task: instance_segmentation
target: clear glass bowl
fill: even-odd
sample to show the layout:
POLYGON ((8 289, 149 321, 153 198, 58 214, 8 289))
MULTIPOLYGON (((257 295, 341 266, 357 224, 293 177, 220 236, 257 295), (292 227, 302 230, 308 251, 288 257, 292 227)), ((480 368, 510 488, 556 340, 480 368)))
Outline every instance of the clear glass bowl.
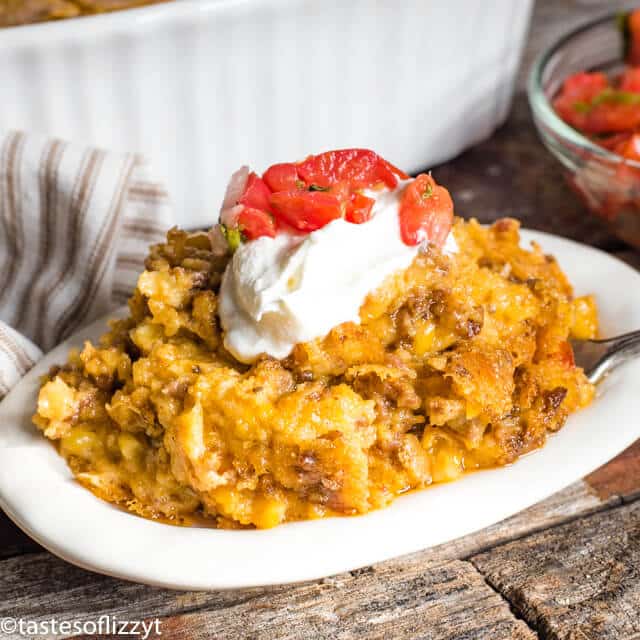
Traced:
POLYGON ((640 249, 640 163, 625 159, 597 145, 561 120, 552 107, 551 101, 558 92, 565 78, 574 73, 587 70, 599 70, 609 74, 622 70, 624 42, 616 14, 612 14, 578 28, 563 37, 544 52, 533 65, 528 82, 528 96, 535 123, 544 144, 561 163, 568 182, 589 210, 605 221, 617 236, 640 249))

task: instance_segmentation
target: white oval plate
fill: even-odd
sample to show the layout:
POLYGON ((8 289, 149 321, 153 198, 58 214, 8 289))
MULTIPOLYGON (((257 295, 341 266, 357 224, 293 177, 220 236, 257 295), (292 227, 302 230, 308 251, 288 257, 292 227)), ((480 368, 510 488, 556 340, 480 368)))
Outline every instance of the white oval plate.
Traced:
MULTIPOLYGON (((640 377, 640 360, 620 368, 606 380, 592 406, 570 417, 565 427, 541 449, 508 467, 473 473, 455 482, 404 495, 388 508, 364 516, 327 519, 287 524, 268 530, 219 530, 203 527, 181 528, 142 519, 105 503, 75 482, 63 459, 30 422, 35 407, 39 378, 53 364, 65 361, 69 348, 98 337, 105 329, 104 319, 85 329, 44 357, 0 405, 0 505, 14 522, 48 550, 73 564, 109 575, 165 587, 187 589, 221 589, 286 583, 315 579, 430 547, 481 529, 535 503, 589 473, 626 448, 640 435, 637 418, 640 413, 640 395, 635 381, 640 377)), ((594 293, 598 301, 603 336, 640 328, 640 273, 602 252, 558 237, 535 232, 523 232, 523 241, 537 240, 546 251, 555 255, 573 283, 577 294, 594 293)))

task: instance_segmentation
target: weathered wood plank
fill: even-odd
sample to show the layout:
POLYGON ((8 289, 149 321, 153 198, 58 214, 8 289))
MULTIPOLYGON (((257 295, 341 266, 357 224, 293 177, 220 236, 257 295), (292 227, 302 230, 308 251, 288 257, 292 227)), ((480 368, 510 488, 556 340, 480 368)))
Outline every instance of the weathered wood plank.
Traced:
POLYGON ((37 621, 52 619, 75 621, 96 620, 102 615, 116 616, 119 620, 162 618, 161 629, 164 637, 177 638, 335 638, 489 638, 536 638, 525 625, 510 613, 508 605, 491 589, 469 562, 419 563, 397 567, 389 564, 345 574, 322 581, 297 586, 210 593, 186 593, 152 588, 95 575, 73 567, 47 554, 32 554, 3 562, 4 572, 0 581, 0 618, 7 616, 37 621))
POLYGON ((200 612, 177 617, 164 623, 163 627, 175 640, 198 640, 208 638, 302 639, 312 637, 322 639, 380 638, 469 639, 523 639, 537 637, 520 621, 516 620, 505 603, 467 563, 456 561, 443 564, 419 567, 403 570, 387 567, 356 572, 273 596, 259 598, 224 612, 200 612))
MULTIPOLYGON (((620 503, 622 498, 614 492, 606 496, 599 496, 585 481, 579 481, 552 496, 513 516, 477 532, 415 555, 424 559, 433 557, 441 559, 456 558, 464 558, 530 533, 551 527, 620 503)), ((640 485, 640 480, 636 484, 640 485)))
MULTIPOLYGON (((121 619, 127 619, 129 613, 133 611, 141 618, 172 615, 193 610, 201 607, 222 608, 253 598, 251 590, 240 592, 227 591, 219 592, 185 592, 155 588, 100 575, 75 567, 47 553, 35 553, 12 558, 0 563, 0 618, 7 616, 32 620, 62 619, 80 620, 93 619, 101 614, 114 615, 121 619)), ((278 588, 260 590, 264 593, 277 592, 278 588)))
POLYGON ((606 465, 597 470, 585 478, 586 483, 590 486, 600 499, 606 501, 613 496, 619 496, 626 502, 640 497, 640 440, 633 445, 606 465))
MULTIPOLYGON (((372 568, 312 585, 207 593, 187 593, 153 588, 105 577, 73 567, 47 553, 30 554, 0 561, 0 617, 10 616, 41 620, 52 617, 75 620, 94 619, 101 614, 114 615, 125 620, 129 612, 135 611, 138 618, 171 617, 196 610, 215 611, 233 609, 257 600, 263 609, 272 598, 277 602, 294 598, 301 610, 315 607, 318 584, 333 584, 336 588, 335 597, 342 593, 339 586, 357 576, 372 576, 365 584, 355 583, 351 587, 364 597, 382 584, 389 589, 389 581, 394 581, 396 592, 413 589, 412 577, 431 573, 447 559, 471 554, 534 530, 544 528, 586 512, 601 508, 606 503, 581 481, 526 511, 476 534, 434 549, 396 559, 372 568)), ((180 624, 184 626, 190 619, 196 627, 209 623, 210 613, 203 617, 185 618, 180 624)), ((606 505, 620 502, 616 496, 610 496, 606 505)), ((278 616, 273 609, 274 625, 278 616)))
POLYGON ((472 558, 473 563, 492 586, 507 598, 516 612, 547 640, 565 640, 582 638, 615 639, 637 637, 640 632, 640 500, 568 524, 553 528, 502 546, 472 558))
POLYGON ((524 623, 513 616, 506 602, 489 587, 469 562, 452 561, 445 563, 402 570, 386 567, 349 573, 326 580, 293 588, 261 593, 226 606, 219 606, 163 619, 160 624, 161 635, 173 640, 236 639, 250 638, 255 640, 338 639, 366 638, 374 640, 379 638, 441 640, 530 640, 537 637, 524 623))

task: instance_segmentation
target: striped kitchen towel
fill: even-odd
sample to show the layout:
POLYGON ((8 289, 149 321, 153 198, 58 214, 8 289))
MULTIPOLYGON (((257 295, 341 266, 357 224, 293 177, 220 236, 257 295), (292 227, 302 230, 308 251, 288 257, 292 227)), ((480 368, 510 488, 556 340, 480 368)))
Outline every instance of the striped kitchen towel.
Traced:
POLYGON ((173 214, 166 189, 151 178, 148 165, 140 155, 113 153, 19 132, 0 135, 0 399, 20 379, 39 357, 81 326, 122 304, 134 288, 138 275, 143 269, 148 246, 161 240, 173 221, 173 214))

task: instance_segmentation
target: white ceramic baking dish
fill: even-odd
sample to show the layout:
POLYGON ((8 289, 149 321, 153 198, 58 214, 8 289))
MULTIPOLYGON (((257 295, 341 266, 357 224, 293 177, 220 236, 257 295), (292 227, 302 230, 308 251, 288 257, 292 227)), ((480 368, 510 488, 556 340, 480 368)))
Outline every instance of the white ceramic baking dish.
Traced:
POLYGON ((0 127, 35 130, 60 137, 115 149, 141 151, 152 158, 160 177, 167 180, 178 209, 180 224, 193 227, 212 223, 229 174, 243 162, 260 169, 276 161, 295 159, 329 148, 369 146, 411 173, 448 159, 490 134, 506 115, 533 0, 351 0, 180 0, 171 3, 99 16, 0 30, 0 127))

